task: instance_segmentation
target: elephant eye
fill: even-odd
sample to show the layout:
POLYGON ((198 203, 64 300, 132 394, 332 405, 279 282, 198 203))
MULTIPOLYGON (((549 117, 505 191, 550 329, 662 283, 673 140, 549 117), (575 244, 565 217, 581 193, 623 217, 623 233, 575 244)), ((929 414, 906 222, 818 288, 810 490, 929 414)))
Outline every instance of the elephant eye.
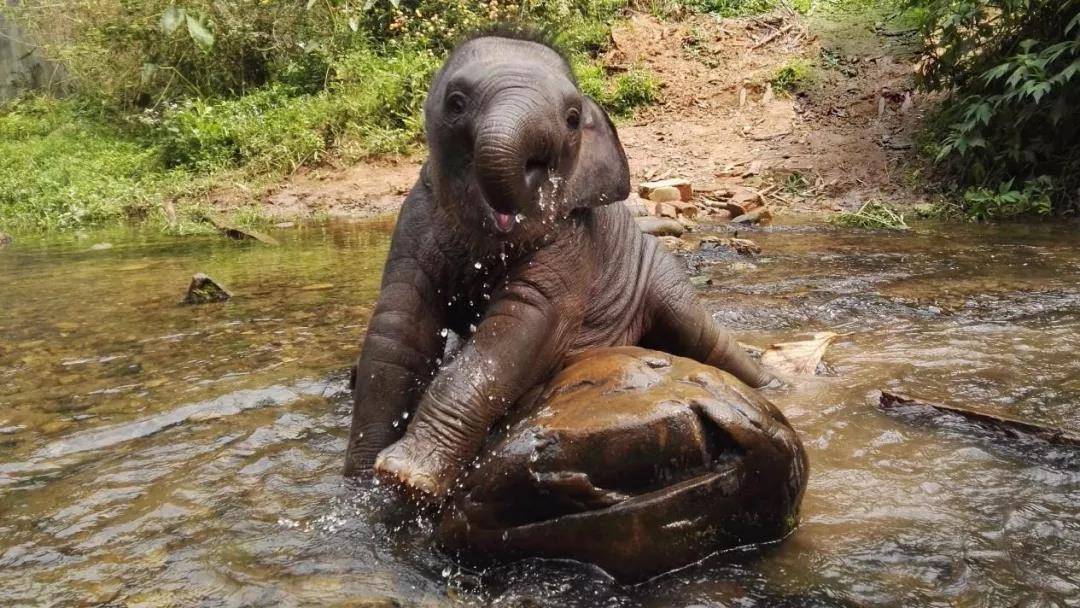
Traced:
POLYGON ((566 121, 568 127, 572 130, 576 130, 580 127, 580 123, 581 119, 580 112, 577 108, 571 108, 567 114, 566 121))
POLYGON ((464 94, 460 92, 452 92, 447 98, 445 103, 447 111, 452 115, 459 115, 465 112, 468 104, 468 100, 464 94))

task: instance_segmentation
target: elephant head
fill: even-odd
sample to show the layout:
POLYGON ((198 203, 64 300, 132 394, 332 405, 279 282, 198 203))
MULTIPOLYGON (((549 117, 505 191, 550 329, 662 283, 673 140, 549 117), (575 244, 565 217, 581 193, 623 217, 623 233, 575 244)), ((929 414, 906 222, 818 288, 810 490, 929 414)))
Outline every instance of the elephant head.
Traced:
POLYGON ((551 231, 551 224, 572 215, 576 211, 625 199, 629 194, 629 173, 627 161, 613 124, 597 103, 580 92, 567 60, 548 45, 520 34, 489 34, 476 37, 458 46, 433 81, 425 106, 425 126, 430 152, 426 174, 439 206, 455 218, 467 230, 514 244, 531 241, 551 231))

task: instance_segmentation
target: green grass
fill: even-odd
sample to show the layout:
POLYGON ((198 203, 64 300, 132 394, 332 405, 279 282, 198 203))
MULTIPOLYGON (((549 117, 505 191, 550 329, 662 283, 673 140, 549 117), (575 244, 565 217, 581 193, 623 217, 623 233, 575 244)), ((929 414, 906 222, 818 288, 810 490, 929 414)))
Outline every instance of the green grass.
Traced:
POLYGON ((144 217, 148 210, 183 181, 181 174, 167 170, 163 165, 159 148, 125 132, 76 102, 35 99, 12 105, 0 115, 0 219, 6 229, 66 230, 78 227, 107 224, 127 219, 144 217))
MULTIPOLYGON (((150 221, 179 234, 206 230, 193 220, 205 206, 203 195, 226 182, 265 184, 303 166, 317 165, 333 154, 351 162, 369 156, 412 152, 422 143, 422 106, 429 81, 441 61, 431 49, 393 45, 377 51, 362 45, 333 59, 332 78, 319 90, 279 81, 234 97, 191 97, 140 112, 109 109, 85 91, 65 100, 30 98, 0 107, 0 229, 23 231, 59 231, 131 221, 150 221), (176 202, 180 221, 164 213, 165 201, 176 202)), ((610 22, 596 20, 565 29, 562 42, 571 52, 582 89, 615 116, 625 116, 655 100, 659 86, 655 77, 641 67, 609 75, 593 54, 610 42, 610 22)))

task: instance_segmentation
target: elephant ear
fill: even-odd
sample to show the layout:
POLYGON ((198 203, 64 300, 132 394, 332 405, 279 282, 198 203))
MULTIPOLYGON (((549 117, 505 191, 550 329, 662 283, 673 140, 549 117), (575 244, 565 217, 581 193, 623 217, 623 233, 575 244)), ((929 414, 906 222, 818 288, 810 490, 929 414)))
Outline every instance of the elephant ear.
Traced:
POLYGON ((571 210, 601 206, 626 199, 630 192, 630 182, 628 162, 614 125, 602 108, 590 98, 585 97, 582 109, 580 150, 574 170, 568 180, 568 205, 571 210))

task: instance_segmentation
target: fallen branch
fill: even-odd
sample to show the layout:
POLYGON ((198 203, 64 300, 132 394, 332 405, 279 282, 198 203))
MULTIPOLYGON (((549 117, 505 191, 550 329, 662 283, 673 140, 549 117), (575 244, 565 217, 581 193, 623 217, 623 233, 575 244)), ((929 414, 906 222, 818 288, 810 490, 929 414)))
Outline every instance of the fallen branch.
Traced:
POLYGON ((793 28, 793 24, 788 24, 782 28, 773 32, 752 46, 750 50, 755 50, 771 42, 780 36, 788 32, 793 28))
POLYGON ((1015 437, 1022 435, 1035 437, 1049 444, 1073 447, 1080 447, 1080 435, 1060 428, 1042 425, 1001 416, 978 410, 921 401, 902 395, 882 391, 879 403, 881 409, 888 411, 906 408, 915 408, 940 412, 954 415, 1015 437))

